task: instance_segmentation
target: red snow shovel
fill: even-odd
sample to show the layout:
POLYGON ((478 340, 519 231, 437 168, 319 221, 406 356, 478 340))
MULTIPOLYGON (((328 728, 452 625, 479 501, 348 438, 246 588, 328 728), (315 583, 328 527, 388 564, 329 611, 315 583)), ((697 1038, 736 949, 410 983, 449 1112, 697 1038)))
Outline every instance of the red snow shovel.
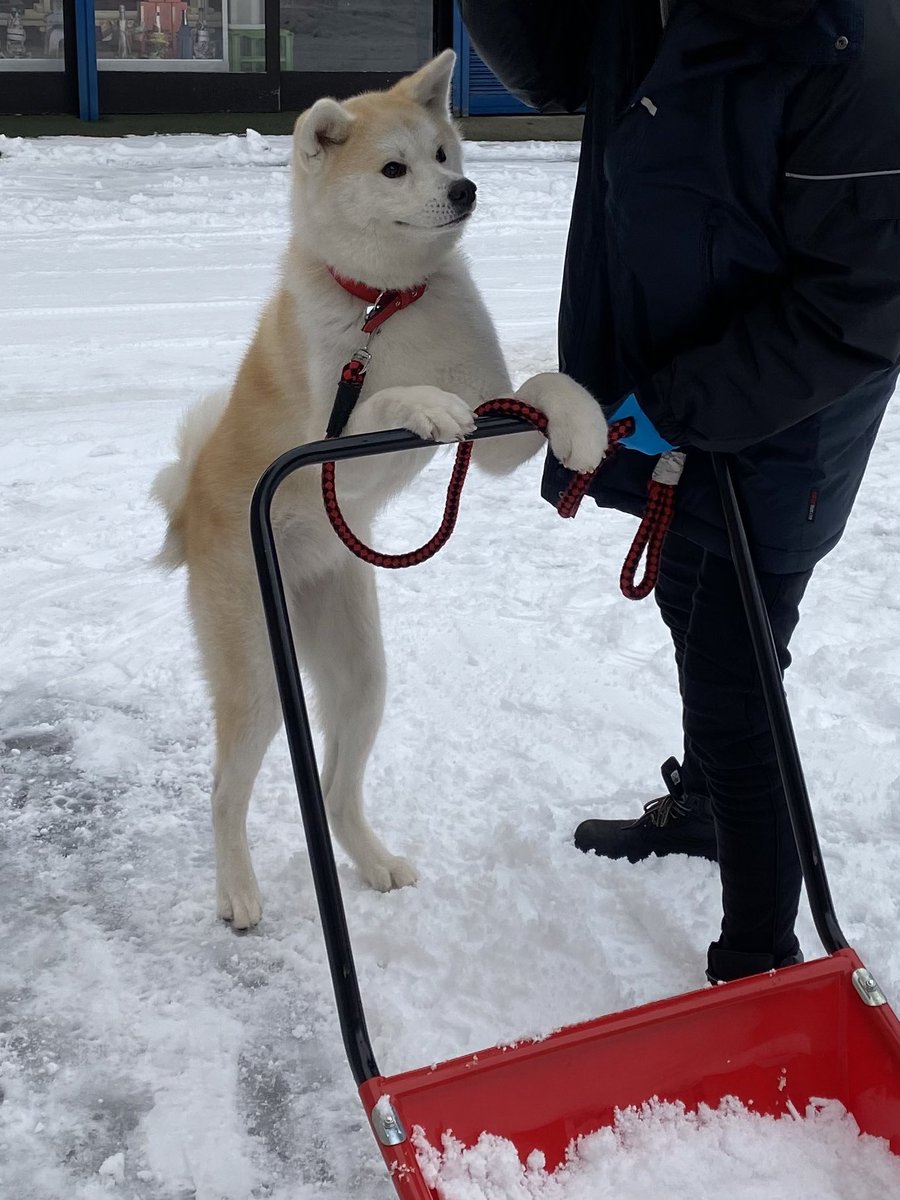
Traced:
MULTIPOLYGON (((542 1041, 496 1048, 389 1077, 380 1075, 370 1044, 350 944, 271 523, 272 500, 281 482, 298 468, 335 460, 416 449, 429 445, 408 432, 398 430, 313 443, 286 453, 263 474, 252 500, 250 529, 345 1048, 354 1078, 398 1195, 405 1200, 438 1200, 420 1170, 410 1135, 419 1128, 429 1144, 440 1149, 445 1131, 468 1147, 485 1131, 511 1140, 523 1161, 536 1149, 544 1153, 548 1171, 562 1163, 571 1140, 614 1123, 615 1111, 654 1098, 683 1102, 690 1110, 734 1095, 755 1112, 774 1115, 805 1108, 812 1098, 837 1099, 853 1115, 862 1131, 886 1139, 893 1153, 900 1156, 900 1024, 874 979, 842 934, 831 899, 767 617, 755 575, 727 458, 713 455, 731 549, 742 592, 813 917, 827 956, 810 962, 655 1003, 560 1030, 542 1041)), ((511 417, 479 418, 473 439, 524 432, 531 427, 511 417)))

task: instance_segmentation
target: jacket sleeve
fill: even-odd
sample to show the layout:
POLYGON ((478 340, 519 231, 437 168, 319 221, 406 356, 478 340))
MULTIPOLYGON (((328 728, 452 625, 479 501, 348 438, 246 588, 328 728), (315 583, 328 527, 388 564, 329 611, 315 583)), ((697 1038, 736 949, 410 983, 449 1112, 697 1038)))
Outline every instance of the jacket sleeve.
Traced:
POLYGON ((594 23, 600 0, 459 0, 460 11, 475 49, 508 90, 525 103, 542 112, 576 111, 587 98, 590 51, 594 23))
MULTIPOLYGON (((837 86, 832 72, 819 72, 802 92, 788 120, 782 214, 787 247, 787 274, 762 301, 735 316, 717 342, 680 353, 639 391, 642 406, 663 436, 674 444, 731 452, 758 443, 838 401, 866 383, 890 378, 900 362, 900 129, 893 115, 900 111, 900 74, 886 56, 883 66, 869 63, 861 73, 855 63, 837 86)), ((895 55, 896 37, 885 40, 895 55)))

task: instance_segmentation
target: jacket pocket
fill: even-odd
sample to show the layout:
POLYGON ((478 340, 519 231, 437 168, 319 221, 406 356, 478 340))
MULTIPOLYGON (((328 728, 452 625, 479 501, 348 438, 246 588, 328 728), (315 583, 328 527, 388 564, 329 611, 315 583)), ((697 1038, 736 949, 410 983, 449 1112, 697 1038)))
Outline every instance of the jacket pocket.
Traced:
POLYGON ((716 252, 717 220, 715 210, 711 208, 705 215, 700 236, 700 268, 703 281, 708 292, 713 291, 716 280, 716 252))

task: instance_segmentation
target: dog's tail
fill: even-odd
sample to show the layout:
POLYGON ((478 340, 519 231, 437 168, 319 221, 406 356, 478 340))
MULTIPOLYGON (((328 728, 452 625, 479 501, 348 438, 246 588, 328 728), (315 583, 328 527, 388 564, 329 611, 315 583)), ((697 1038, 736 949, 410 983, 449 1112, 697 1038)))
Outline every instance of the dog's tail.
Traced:
POLYGON ((174 570, 186 562, 183 528, 183 510, 191 475, 200 452, 217 426, 228 402, 229 390, 223 389, 207 396, 186 412, 180 426, 177 445, 178 459, 163 467, 154 480, 151 490, 152 496, 167 513, 168 525, 164 543, 154 560, 155 564, 165 569, 174 570))

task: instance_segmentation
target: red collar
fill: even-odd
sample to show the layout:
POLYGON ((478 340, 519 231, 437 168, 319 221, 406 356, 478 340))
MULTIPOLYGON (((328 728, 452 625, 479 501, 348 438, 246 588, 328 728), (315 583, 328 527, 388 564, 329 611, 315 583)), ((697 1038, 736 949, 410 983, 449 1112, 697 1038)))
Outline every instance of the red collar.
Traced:
POLYGON ((382 295, 383 289, 379 289, 341 275, 334 268, 329 266, 328 270, 333 279, 347 292, 356 297, 369 303, 374 303, 382 295))
POLYGON ((333 268, 329 266, 328 271, 337 283, 347 292, 370 305, 377 305, 377 311, 368 314, 363 330, 368 333, 372 332, 390 316, 416 302, 425 293, 427 282, 407 289, 382 290, 348 278, 341 275, 333 268))

